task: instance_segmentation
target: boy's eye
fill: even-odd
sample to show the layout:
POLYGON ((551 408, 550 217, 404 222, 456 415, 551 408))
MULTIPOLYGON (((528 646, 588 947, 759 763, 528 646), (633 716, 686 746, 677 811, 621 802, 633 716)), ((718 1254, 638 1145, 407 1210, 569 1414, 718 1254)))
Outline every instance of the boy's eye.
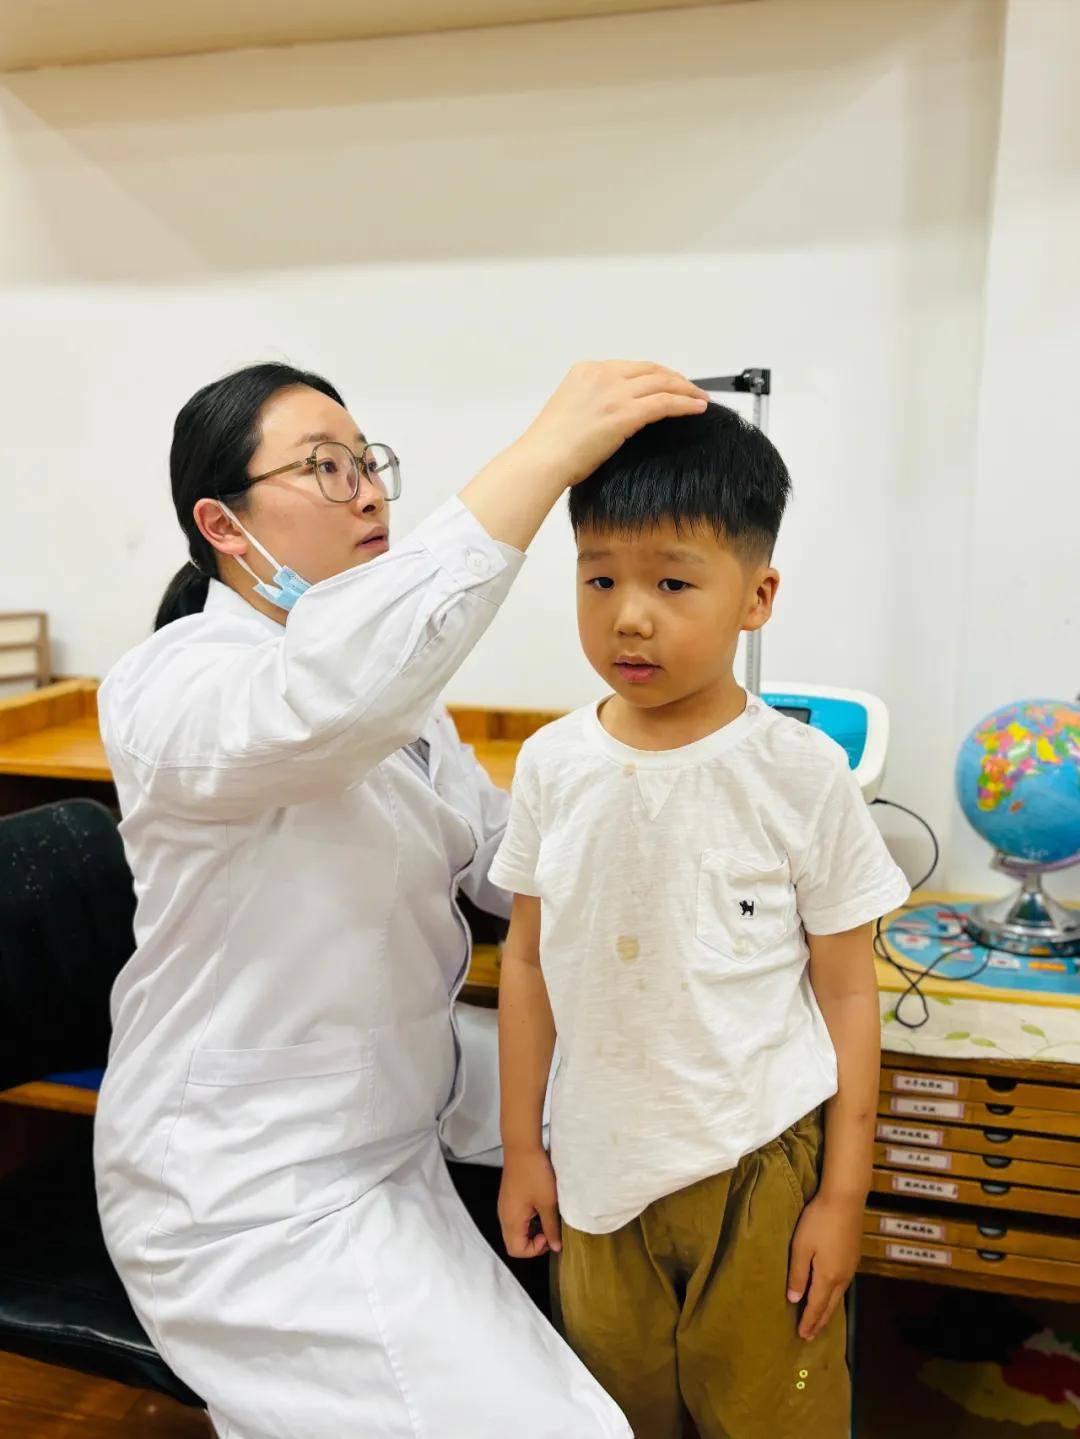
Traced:
POLYGON ((659 581, 659 588, 665 592, 670 593, 679 593, 692 587, 688 582, 677 579, 670 578, 659 581))
POLYGON ((587 582, 588 586, 596 589, 605 590, 609 590, 614 587, 614 580, 610 577, 600 576, 591 578, 587 582))

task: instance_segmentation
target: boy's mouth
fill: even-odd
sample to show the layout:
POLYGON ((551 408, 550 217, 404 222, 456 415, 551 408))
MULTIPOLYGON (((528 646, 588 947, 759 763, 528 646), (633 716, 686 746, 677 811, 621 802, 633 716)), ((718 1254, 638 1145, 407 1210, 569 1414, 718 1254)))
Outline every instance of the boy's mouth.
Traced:
POLYGON ((615 668, 626 682, 633 684, 642 684, 647 682, 659 673, 662 667, 636 655, 619 656, 615 663, 615 668))

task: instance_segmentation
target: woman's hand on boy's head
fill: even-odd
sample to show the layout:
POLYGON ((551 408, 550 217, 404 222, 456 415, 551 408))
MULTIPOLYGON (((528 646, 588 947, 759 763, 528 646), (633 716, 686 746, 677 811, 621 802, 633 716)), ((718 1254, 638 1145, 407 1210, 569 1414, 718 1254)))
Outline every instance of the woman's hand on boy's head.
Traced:
POLYGON ((795 1304, 807 1299, 797 1332, 805 1342, 816 1338, 828 1325, 854 1277, 860 1258, 864 1205, 861 1200, 829 1198, 819 1193, 804 1210, 792 1240, 787 1293, 788 1301, 795 1304))
POLYGON ((560 456, 565 464, 564 483, 573 485, 587 478, 631 436, 649 424, 662 419, 702 413, 708 402, 708 394, 678 372, 651 362, 604 361, 575 364, 518 444, 541 451, 546 463, 552 455, 560 456))
POLYGON ((520 1154, 506 1153, 498 1203, 498 1213, 504 1241, 508 1254, 515 1258, 536 1258, 550 1251, 559 1252, 562 1247, 555 1174, 546 1152, 540 1149, 520 1154))

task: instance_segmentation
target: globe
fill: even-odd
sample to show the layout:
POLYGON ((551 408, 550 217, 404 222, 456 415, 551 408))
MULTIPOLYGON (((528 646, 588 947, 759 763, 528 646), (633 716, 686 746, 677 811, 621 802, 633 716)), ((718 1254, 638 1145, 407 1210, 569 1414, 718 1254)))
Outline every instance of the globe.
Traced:
POLYGON ((962 743, 956 766, 956 791, 965 816, 979 834, 1005 856, 1034 865, 1061 867, 1080 859, 1080 705, 1042 698, 1008 704, 983 718, 962 743))

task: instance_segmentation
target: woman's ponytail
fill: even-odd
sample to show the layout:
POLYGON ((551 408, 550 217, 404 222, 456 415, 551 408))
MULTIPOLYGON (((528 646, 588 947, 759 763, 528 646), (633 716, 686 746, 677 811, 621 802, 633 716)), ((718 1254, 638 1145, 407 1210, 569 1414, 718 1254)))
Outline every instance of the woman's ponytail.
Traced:
POLYGON ((159 605, 154 623, 154 631, 173 621, 202 611, 206 602, 209 586, 209 578, 190 561, 185 563, 169 583, 159 605))

